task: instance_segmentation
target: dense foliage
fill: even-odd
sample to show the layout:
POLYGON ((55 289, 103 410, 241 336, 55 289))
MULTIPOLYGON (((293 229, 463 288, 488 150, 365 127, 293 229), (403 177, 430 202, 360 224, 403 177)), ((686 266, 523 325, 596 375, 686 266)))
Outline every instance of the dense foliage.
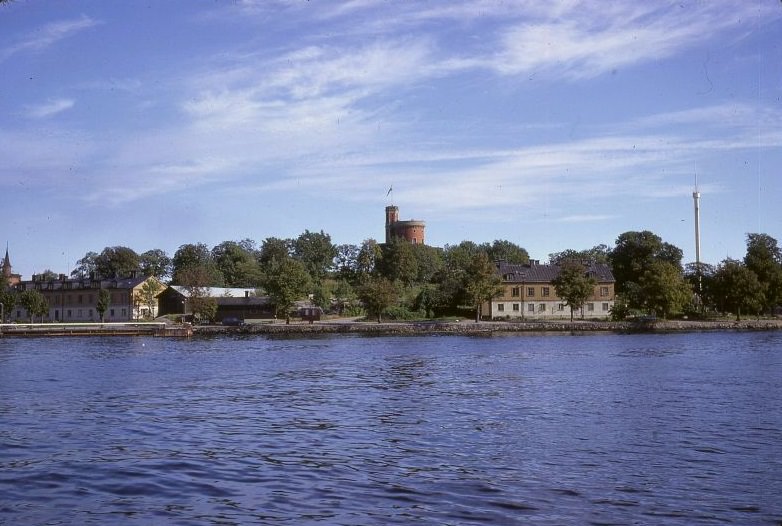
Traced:
MULTIPOLYGON (((231 287, 254 288, 273 299, 281 316, 287 317, 296 301, 309 298, 327 312, 355 315, 363 313, 381 320, 383 316, 401 319, 474 313, 480 318, 480 305, 499 293, 500 280, 494 269, 497 261, 528 265, 530 257, 525 249, 505 239, 479 244, 469 241, 438 248, 396 240, 384 245, 371 238, 357 244, 335 245, 327 233, 306 230, 296 238, 267 237, 258 244, 249 239, 221 242, 210 249, 205 243, 182 244, 172 257, 157 248, 139 254, 125 246, 106 247, 100 252, 87 252, 71 272, 72 277, 111 277, 129 275, 154 276, 189 289, 192 310, 203 318, 213 318, 217 304, 205 292, 211 287, 231 287)), ((613 315, 617 318, 638 314, 666 317, 732 314, 736 317, 774 312, 782 303, 782 253, 775 238, 765 234, 747 234, 747 252, 743 260, 727 259, 717 265, 682 263, 682 250, 649 231, 627 231, 618 236, 613 248, 603 245, 581 250, 570 249, 550 254, 549 261, 562 267, 560 277, 553 282, 559 296, 575 311, 583 305, 595 284, 583 271, 587 262, 609 264, 615 277, 617 295, 613 315)), ((21 295, 4 289, 0 294, 6 313, 19 304, 37 316, 42 308, 28 293, 23 302, 21 295)), ((152 308, 156 291, 148 290, 138 300, 152 308)))

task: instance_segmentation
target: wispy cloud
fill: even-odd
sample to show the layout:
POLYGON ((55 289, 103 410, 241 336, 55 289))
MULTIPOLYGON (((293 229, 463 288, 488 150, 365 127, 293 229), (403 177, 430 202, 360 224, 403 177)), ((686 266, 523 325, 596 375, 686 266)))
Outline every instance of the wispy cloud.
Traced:
POLYGON ((543 16, 537 20, 521 22, 507 29, 501 34, 502 50, 488 61, 489 66, 504 75, 526 74, 539 72, 574 80, 592 77, 627 66, 668 57, 734 27, 761 16, 754 4, 730 4, 731 15, 726 15, 725 6, 718 3, 645 4, 629 3, 600 4, 573 2, 562 8, 558 17, 543 16))
POLYGON ((55 100, 51 100, 41 104, 33 106, 28 106, 26 112, 29 117, 37 119, 47 118, 68 110, 75 105, 75 101, 70 99, 57 99, 55 100))
POLYGON ((5 60, 16 54, 26 52, 38 52, 50 47, 60 41, 98 24, 96 20, 86 16, 83 16, 77 19, 66 20, 50 23, 43 26, 34 32, 27 35, 16 43, 11 45, 0 52, 0 62, 5 60))

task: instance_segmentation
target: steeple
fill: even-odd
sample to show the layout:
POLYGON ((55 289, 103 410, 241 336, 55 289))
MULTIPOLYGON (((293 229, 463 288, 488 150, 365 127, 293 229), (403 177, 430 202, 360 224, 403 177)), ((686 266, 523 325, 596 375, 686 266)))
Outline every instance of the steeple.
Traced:
POLYGON ((9 256, 8 247, 7 243, 5 254, 3 261, 2 268, 3 277, 7 280, 11 278, 12 274, 12 268, 9 256))

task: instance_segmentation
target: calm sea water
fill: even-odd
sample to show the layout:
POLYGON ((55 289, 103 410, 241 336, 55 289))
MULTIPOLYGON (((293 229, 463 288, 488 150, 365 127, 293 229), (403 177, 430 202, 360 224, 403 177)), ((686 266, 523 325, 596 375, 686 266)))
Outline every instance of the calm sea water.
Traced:
POLYGON ((676 524, 780 524, 782 520, 782 333, 707 333, 703 334, 462 337, 379 337, 159 339, 141 338, 0 340, 0 524, 351 524, 676 524))

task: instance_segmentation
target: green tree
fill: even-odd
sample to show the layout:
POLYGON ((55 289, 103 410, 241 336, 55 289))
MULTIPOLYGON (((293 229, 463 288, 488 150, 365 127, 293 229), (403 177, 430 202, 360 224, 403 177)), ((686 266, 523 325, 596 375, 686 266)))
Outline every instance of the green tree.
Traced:
POLYGON ((293 240, 288 239, 284 239, 273 237, 269 237, 264 240, 258 255, 258 259, 263 268, 267 268, 274 262, 279 262, 291 256, 293 240))
POLYGON ((142 274, 148 277, 153 276, 163 280, 171 276, 172 270, 172 260, 162 249, 151 249, 139 255, 139 263, 142 274))
POLYGON ((373 277, 359 288, 359 296, 366 308, 369 314, 376 317, 378 323, 382 322, 382 316, 385 311, 397 302, 398 297, 398 293, 393 283, 385 277, 373 277))
MULTIPOLYGON (((2 310, 3 312, 3 318, 7 318, 17 302, 17 293, 13 290, 9 288, 5 287, 0 287, 0 302, 3 306, 2 310)), ((5 319, 0 319, 0 323, 5 323, 5 319)))
POLYGON ((333 292, 336 303, 336 308, 341 316, 344 312, 346 307, 351 306, 357 298, 356 294, 354 289, 348 281, 343 279, 337 282, 333 292))
POLYGON ((391 242, 382 246, 382 256, 380 262, 380 271, 383 276, 392 281, 398 281, 407 286, 409 286, 416 282, 418 274, 418 261, 412 244, 404 239, 394 237, 391 242))
POLYGON ((560 264, 567 260, 576 261, 589 261, 601 264, 609 264, 609 256, 611 251, 608 246, 604 244, 600 244, 589 249, 577 251, 578 250, 568 249, 564 251, 549 254, 549 262, 553 264, 560 264))
POLYGON ((300 299, 306 295, 311 284, 310 276, 303 262, 288 257, 280 261, 274 261, 264 278, 263 286, 275 305, 277 316, 285 316, 286 324, 290 324, 290 312, 296 301, 300 299))
POLYGON ((150 316, 154 316, 156 305, 157 307, 157 296, 161 291, 163 287, 161 285, 156 279, 147 279, 142 285, 140 289, 140 296, 139 298, 142 304, 146 305, 149 311, 150 316))
POLYGON ((196 244, 185 244, 180 246, 174 255, 172 262, 173 268, 172 284, 176 285, 191 286, 187 282, 192 283, 195 278, 199 287, 210 286, 224 286, 224 280, 223 275, 217 267, 210 251, 206 245, 202 243, 196 244))
POLYGON ((247 246, 233 241, 225 241, 211 249, 212 259, 224 278, 225 285, 231 287, 258 287, 262 279, 262 272, 255 253, 248 249, 247 246))
MULTIPOLYGON (((581 264, 574 260, 569 259, 562 262, 558 276, 552 281, 558 296, 565 300, 566 304, 570 307, 570 318, 572 323, 574 316, 574 310, 578 309, 582 309, 586 301, 593 293, 597 281, 587 273, 587 269, 581 264)), ((583 319, 583 309, 581 313, 583 319)))
POLYGON ((95 274, 96 270, 96 259, 99 255, 95 252, 87 252, 84 257, 78 260, 75 269, 71 272, 71 276, 75 278, 85 278, 95 274))
POLYGON ((332 308, 333 288, 333 284, 325 280, 318 284, 313 284, 312 297, 313 302, 325 312, 329 312, 332 308))
POLYGON ((475 321, 480 322, 482 304, 492 299, 502 293, 502 281, 500 277, 497 273, 494 265, 489 259, 488 255, 483 252, 479 252, 472 257, 466 271, 465 291, 471 305, 475 306, 475 321))
POLYGON ((42 321, 44 316, 48 313, 49 307, 47 302, 42 293, 37 290, 29 289, 20 293, 18 299, 18 304, 22 306, 26 311, 32 324, 35 316, 40 316, 42 321))
POLYGON ((336 255, 333 262, 333 266, 337 279, 344 280, 350 282, 354 282, 357 277, 357 262, 360 251, 360 247, 354 244, 342 244, 335 247, 336 255))
POLYGON ((527 264, 529 261, 529 255, 527 250, 512 242, 505 240, 495 240, 490 244, 481 244, 481 249, 485 251, 491 261, 504 261, 513 264, 527 264))
POLYGON ((692 290, 682 275, 681 270, 669 261, 653 261, 639 279, 640 292, 648 309, 666 319, 670 316, 681 313, 692 300, 692 290))
POLYGON ((110 292, 106 289, 101 288, 98 294, 98 298, 96 304, 96 310, 100 318, 101 323, 105 322, 104 321, 104 317, 105 313, 109 307, 111 298, 110 292))
POLYGON ((716 269, 713 265, 701 262, 702 263, 689 263, 685 265, 684 274, 684 278, 690 286, 695 295, 695 307, 702 312, 708 308, 716 308, 717 302, 717 298, 714 288, 714 277, 716 269))
POLYGON ((630 231, 622 234, 617 239, 615 248, 610 253, 609 260, 616 283, 616 290, 620 293, 625 292, 629 283, 638 283, 646 271, 650 269, 653 262, 658 261, 666 261, 681 269, 682 250, 668 243, 663 242, 659 236, 648 231, 637 232, 630 231))
POLYGON ((452 272, 464 271, 469 265, 473 257, 480 252, 486 252, 472 241, 463 241, 457 245, 445 245, 443 252, 445 267, 452 272))
POLYGON ((769 314, 773 313, 774 308, 782 303, 782 251, 779 247, 776 239, 766 234, 751 234, 747 234, 747 250, 744 260, 745 267, 755 273, 764 291, 764 302, 763 307, 769 314))
POLYGON ((735 313, 737 321, 740 321, 742 313, 757 313, 761 311, 765 302, 763 288, 757 277, 757 275, 740 262, 729 258, 719 265, 714 275, 715 291, 721 301, 723 311, 735 313))
POLYGON ((362 242, 356 261, 356 279, 353 283, 362 283, 369 279, 370 276, 375 273, 382 259, 382 249, 375 239, 367 239, 362 242))
POLYGON ((140 270, 140 259, 138 254, 130 248, 122 246, 116 246, 112 247, 106 247, 95 259, 95 271, 99 276, 107 278, 114 278, 127 277, 133 272, 140 270))
POLYGON ((293 248, 293 257, 304 264, 313 281, 319 283, 328 273, 332 266, 337 253, 336 247, 331 241, 330 236, 322 231, 318 232, 312 232, 306 230, 294 241, 293 248))
POLYGON ((421 244, 412 245, 413 249, 413 253, 417 262, 417 270, 416 283, 423 284, 427 284, 431 283, 436 275, 441 271, 444 266, 444 259, 442 249, 421 244))

